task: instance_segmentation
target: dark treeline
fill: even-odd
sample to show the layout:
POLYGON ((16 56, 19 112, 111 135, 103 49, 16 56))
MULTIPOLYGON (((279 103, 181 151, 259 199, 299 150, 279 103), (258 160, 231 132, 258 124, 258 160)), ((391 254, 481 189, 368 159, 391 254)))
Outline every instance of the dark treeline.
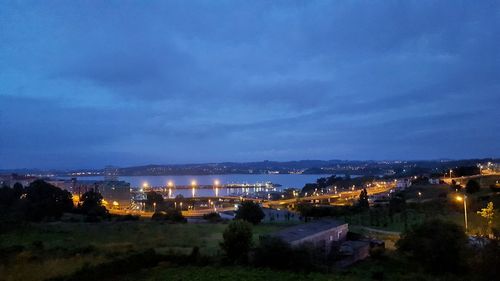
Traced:
POLYGON ((0 220, 4 222, 17 222, 28 221, 37 222, 49 220, 59 220, 64 213, 72 213, 85 215, 87 220, 92 221, 96 221, 108 216, 108 212, 102 204, 102 196, 97 191, 91 190, 83 194, 80 199, 80 203, 76 207, 73 202, 71 193, 50 184, 42 180, 36 180, 26 187, 18 183, 14 184, 13 188, 5 186, 0 189, 0 220))

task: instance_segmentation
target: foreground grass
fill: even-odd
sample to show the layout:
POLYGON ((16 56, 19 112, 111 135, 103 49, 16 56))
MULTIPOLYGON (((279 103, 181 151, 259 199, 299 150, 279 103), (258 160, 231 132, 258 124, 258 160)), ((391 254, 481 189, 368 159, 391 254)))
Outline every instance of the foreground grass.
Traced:
MULTIPOLYGON (((198 247, 203 255, 216 255, 219 250, 219 243, 222 239, 222 233, 227 225, 223 224, 171 224, 146 221, 128 222, 74 223, 52 223, 32 224, 21 226, 0 235, 0 247, 3 256, 0 262, 0 281, 23 280, 29 281, 42 280, 52 277, 71 274, 84 266, 91 266, 95 265, 149 249, 153 249, 158 253, 163 253, 171 251, 182 253, 190 253, 194 247, 198 247), (17 249, 7 256, 5 252, 9 249, 17 249)), ((254 226, 254 237, 256 241, 259 235, 275 231, 286 226, 268 224, 254 226)))
POLYGON ((336 281, 346 281, 375 280, 374 278, 382 278, 387 281, 434 280, 453 280, 457 281, 468 280, 466 276, 462 277, 449 275, 439 276, 430 275, 420 269, 416 266, 400 258, 394 258, 392 253, 384 258, 377 260, 368 260, 360 263, 353 267, 343 270, 336 270, 329 273, 321 273, 317 272, 307 273, 283 271, 276 271, 267 269, 257 268, 229 266, 217 267, 206 267, 186 266, 182 267, 167 265, 162 265, 125 276, 119 276, 114 280, 139 281, 160 281, 164 280, 175 281, 187 280, 192 281, 210 281, 214 280, 231 281, 236 280, 255 281, 260 280, 293 281, 300 280, 321 281, 325 280, 336 281))

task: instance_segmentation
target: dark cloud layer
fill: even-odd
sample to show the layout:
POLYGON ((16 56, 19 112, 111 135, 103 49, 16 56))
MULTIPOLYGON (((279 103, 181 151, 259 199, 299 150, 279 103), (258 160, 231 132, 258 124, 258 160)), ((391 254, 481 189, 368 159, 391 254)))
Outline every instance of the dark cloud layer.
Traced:
POLYGON ((106 164, 125 165, 160 163, 310 159, 395 159, 456 158, 500 156, 498 148, 500 137, 500 55, 498 50, 500 29, 500 6, 497 1, 272 1, 104 1, 5 1, 0 12, 0 168, 29 167, 99 167, 106 164))

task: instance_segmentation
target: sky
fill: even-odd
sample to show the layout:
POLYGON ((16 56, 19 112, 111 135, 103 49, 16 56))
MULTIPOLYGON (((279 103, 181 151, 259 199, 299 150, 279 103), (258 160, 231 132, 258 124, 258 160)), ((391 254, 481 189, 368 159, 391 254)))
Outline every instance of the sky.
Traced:
POLYGON ((99 168, 108 164, 120 166, 203 162, 320 159, 370 160, 500 157, 500 1, 140 1, 16 1, 0 0, 0 168, 99 168))

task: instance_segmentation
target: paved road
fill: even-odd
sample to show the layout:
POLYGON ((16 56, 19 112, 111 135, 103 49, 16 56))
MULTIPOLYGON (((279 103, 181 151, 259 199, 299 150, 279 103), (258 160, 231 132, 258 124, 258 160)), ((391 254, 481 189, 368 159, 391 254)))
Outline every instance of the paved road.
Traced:
MULTIPOLYGON (((263 206, 278 205, 284 205, 296 203, 298 201, 306 201, 326 199, 335 199, 335 200, 343 198, 359 197, 361 190, 355 190, 353 191, 343 191, 336 194, 323 194, 315 196, 310 196, 297 198, 285 199, 281 200, 267 201, 263 202, 263 206)), ((389 191, 395 187, 394 183, 389 185, 367 188, 368 195, 371 195, 390 192, 389 191)))
MULTIPOLYGON (((119 215, 128 215, 128 214, 141 216, 139 217, 151 218, 153 214, 153 212, 149 212, 133 210, 125 210, 111 209, 108 211, 112 214, 119 215)), ((214 212, 214 209, 209 208, 211 209, 202 209, 196 210, 182 211, 183 216, 188 217, 201 217, 206 214, 213 212, 214 212)), ((234 211, 235 207, 231 207, 227 208, 217 208, 217 212, 230 211, 234 211)))

